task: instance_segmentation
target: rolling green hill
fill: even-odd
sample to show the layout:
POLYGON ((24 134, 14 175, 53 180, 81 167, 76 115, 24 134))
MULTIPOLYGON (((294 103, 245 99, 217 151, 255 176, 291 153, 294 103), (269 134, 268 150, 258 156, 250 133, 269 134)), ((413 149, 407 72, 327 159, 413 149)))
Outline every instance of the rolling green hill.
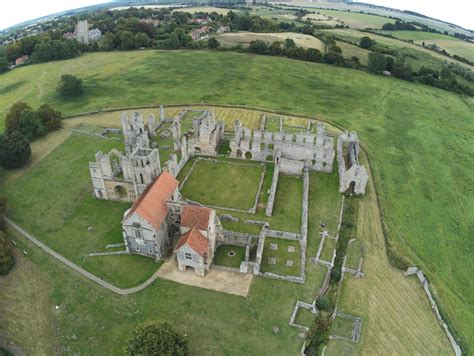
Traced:
POLYGON ((18 100, 24 100, 35 106, 48 101, 68 115, 100 108, 180 103, 199 103, 232 104, 303 115, 327 120, 357 132, 370 157, 389 236, 396 248, 425 271, 432 282, 448 316, 470 348, 474 345, 474 337, 471 331, 474 327, 474 297, 472 253, 472 229, 474 218, 474 203, 472 196, 474 158, 474 102, 457 95, 425 86, 342 68, 278 58, 231 53, 198 51, 137 51, 87 54, 75 59, 22 67, 0 76, 0 117, 2 121, 10 105, 18 100), (77 75, 84 80, 86 94, 80 98, 66 101, 57 96, 54 89, 60 76, 65 73, 77 75))

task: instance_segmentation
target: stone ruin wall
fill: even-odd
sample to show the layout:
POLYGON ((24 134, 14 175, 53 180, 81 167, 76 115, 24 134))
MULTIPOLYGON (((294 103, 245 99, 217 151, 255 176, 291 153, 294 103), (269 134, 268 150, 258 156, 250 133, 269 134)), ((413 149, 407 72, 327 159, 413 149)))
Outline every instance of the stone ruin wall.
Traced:
POLYGON ((365 190, 368 179, 368 174, 364 166, 360 165, 358 159, 360 148, 359 141, 357 135, 354 131, 350 132, 346 131, 339 135, 337 143, 337 157, 339 173, 339 184, 340 182, 339 192, 344 193, 349 189, 352 183, 354 183, 354 193, 358 195, 365 194, 365 190))
POLYGON ((332 172, 335 154, 333 138, 327 135, 324 126, 318 123, 318 132, 316 135, 311 133, 288 133, 261 131, 252 131, 251 129, 243 127, 239 121, 235 121, 235 137, 230 142, 231 152, 230 156, 233 158, 245 158, 257 161, 274 161, 278 151, 281 152, 280 169, 281 173, 297 174, 301 174, 305 167, 311 170, 328 173, 332 172))
POLYGON ((206 110, 201 116, 193 120, 193 135, 189 138, 188 147, 189 151, 193 154, 198 154, 210 156, 216 156, 219 142, 224 138, 224 122, 217 122, 211 112, 206 110))

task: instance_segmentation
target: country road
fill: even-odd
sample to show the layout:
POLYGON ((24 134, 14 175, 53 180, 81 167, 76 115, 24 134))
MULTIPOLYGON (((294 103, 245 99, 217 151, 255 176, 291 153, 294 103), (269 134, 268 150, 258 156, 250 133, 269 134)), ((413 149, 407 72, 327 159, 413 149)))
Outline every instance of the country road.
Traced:
POLYGON ((47 253, 85 277, 107 289, 117 294, 126 295, 136 293, 144 289, 154 282, 158 277, 158 270, 147 280, 143 283, 135 287, 125 289, 119 288, 107 282, 82 268, 50 248, 27 232, 7 217, 4 217, 6 223, 24 237, 47 253))

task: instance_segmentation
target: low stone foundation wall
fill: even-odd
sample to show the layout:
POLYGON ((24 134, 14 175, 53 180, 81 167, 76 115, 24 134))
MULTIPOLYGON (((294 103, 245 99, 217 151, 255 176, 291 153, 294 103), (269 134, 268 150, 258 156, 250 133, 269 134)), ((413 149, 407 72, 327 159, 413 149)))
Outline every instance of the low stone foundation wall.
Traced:
POLYGON ((304 278, 297 276, 287 276, 279 275, 269 272, 268 272, 261 273, 262 276, 273 279, 279 280, 283 280, 287 281, 292 282, 303 284, 305 283, 305 278, 304 278))

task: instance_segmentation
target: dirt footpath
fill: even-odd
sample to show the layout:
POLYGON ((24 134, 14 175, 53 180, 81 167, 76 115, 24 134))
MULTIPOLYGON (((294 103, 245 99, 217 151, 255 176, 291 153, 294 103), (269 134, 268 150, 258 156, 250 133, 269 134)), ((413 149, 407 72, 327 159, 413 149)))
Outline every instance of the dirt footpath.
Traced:
POLYGON ((184 284, 222 292, 246 297, 249 293, 250 287, 252 281, 253 275, 212 269, 208 273, 205 277, 201 277, 194 274, 194 271, 190 270, 183 272, 178 271, 177 263, 175 257, 163 264, 159 270, 158 275, 161 278, 184 284))

